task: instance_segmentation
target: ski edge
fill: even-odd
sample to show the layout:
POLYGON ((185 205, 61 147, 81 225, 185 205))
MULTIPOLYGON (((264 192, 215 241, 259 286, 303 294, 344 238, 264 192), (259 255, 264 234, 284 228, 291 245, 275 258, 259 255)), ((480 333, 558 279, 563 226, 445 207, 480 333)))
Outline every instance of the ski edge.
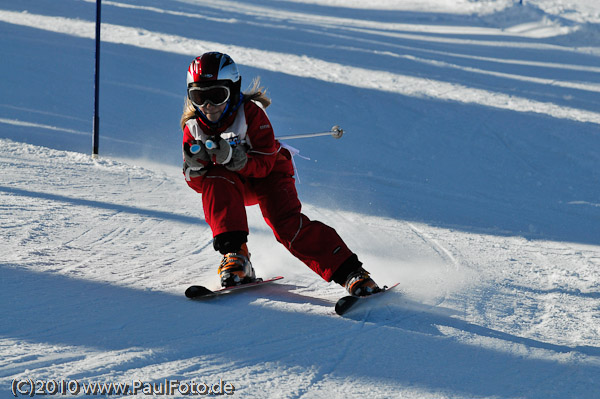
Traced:
POLYGON ((227 287, 216 290, 210 290, 204 286, 198 285, 193 285, 187 288, 185 292, 185 296, 189 299, 201 299, 210 298, 226 294, 233 292, 250 288, 265 284, 274 282, 280 280, 284 278, 283 276, 277 276, 272 278, 264 279, 260 279, 254 282, 240 285, 236 286, 227 287))

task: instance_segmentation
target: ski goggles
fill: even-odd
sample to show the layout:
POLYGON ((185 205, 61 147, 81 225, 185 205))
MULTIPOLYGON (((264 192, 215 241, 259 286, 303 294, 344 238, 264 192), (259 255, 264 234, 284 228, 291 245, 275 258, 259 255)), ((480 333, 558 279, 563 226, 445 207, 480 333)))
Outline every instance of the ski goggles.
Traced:
POLYGON ((219 106, 226 103, 230 97, 230 91, 228 87, 224 86, 210 86, 208 87, 192 87, 188 88, 188 96, 191 102, 197 107, 203 106, 207 102, 215 106, 219 106))

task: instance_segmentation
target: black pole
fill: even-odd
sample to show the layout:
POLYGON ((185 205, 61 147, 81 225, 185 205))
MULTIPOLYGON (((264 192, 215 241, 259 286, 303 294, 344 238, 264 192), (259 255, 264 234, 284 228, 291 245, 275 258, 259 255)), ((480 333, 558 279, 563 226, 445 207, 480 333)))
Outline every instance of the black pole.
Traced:
POLYGON ((98 114, 99 104, 99 80, 100 58, 100 43, 101 11, 101 0, 96 0, 96 29, 95 52, 95 80, 94 87, 95 91, 94 102, 93 131, 93 146, 92 155, 95 159, 98 155, 99 133, 99 118, 98 114))

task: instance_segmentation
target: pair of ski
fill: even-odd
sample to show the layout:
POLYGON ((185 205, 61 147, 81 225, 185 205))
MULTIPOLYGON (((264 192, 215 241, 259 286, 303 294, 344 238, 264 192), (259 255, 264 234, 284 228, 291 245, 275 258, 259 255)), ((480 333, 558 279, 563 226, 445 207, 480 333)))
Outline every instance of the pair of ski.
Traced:
MULTIPOLYGON (((217 290, 211 290, 203 286, 197 285, 190 286, 185 292, 185 296, 188 298, 197 300, 210 298, 243 290, 257 287, 283 279, 282 275, 265 280, 259 279, 254 282, 235 286, 227 287, 217 290)), ((350 309, 355 308, 359 305, 366 303, 368 299, 378 296, 389 291, 398 285, 397 283, 390 287, 384 287, 380 292, 364 297, 360 297, 348 295, 341 298, 336 302, 335 311, 340 316, 348 312, 350 309)))

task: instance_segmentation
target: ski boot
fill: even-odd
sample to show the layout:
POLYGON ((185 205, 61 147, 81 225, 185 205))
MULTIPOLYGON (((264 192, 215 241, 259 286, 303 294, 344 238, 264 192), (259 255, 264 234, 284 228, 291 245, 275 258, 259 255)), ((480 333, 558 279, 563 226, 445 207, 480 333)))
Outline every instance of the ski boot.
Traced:
POLYGON ((244 243, 238 251, 225 254, 222 260, 218 270, 220 277, 222 287, 227 287, 250 283, 256 281, 255 273, 250 260, 250 255, 246 244, 244 243))
POLYGON ((381 291, 381 289, 370 276, 368 272, 361 267, 355 271, 349 274, 347 278, 346 282, 344 286, 349 294, 353 296, 358 296, 358 297, 371 295, 381 291))

